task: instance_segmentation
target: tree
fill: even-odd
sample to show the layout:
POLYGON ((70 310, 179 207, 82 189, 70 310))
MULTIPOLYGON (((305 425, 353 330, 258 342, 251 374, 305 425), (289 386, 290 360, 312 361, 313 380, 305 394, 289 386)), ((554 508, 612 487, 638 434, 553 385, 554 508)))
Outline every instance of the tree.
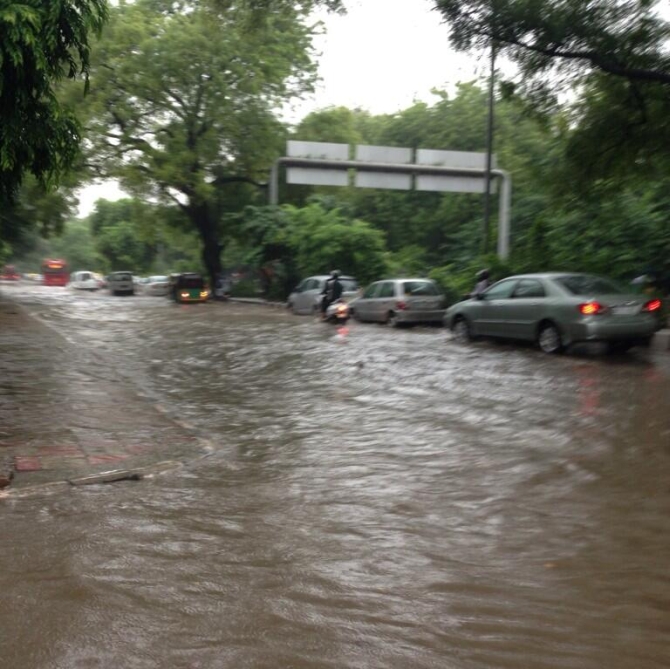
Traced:
POLYGON ((305 207, 286 205, 279 207, 248 207, 239 217, 238 259, 244 264, 259 269, 273 267, 274 282, 280 285, 269 287, 282 297, 286 296, 299 279, 312 274, 322 274, 338 267, 343 273, 355 275, 361 282, 368 282, 384 275, 386 268, 386 250, 384 234, 367 223, 346 214, 338 208, 329 206, 327 199, 317 197, 305 207))
POLYGON ((97 252, 104 261, 107 269, 111 271, 127 270, 140 274, 148 272, 152 266, 156 253, 156 245, 149 242, 154 232, 151 225, 156 207, 140 201, 124 199, 113 202, 103 200, 97 201, 95 210, 88 218, 97 252))
POLYGON ((579 95, 569 127, 578 129, 565 135, 575 184, 586 177, 592 179, 615 175, 619 178, 663 173, 670 162, 670 24, 656 11, 661 2, 653 0, 434 0, 435 5, 450 25, 452 42, 459 50, 494 48, 519 66, 521 84, 505 84, 503 90, 521 94, 537 113, 554 108, 559 92, 568 90, 579 95))
POLYGON ((250 25, 244 3, 219 2, 211 6, 187 0, 177 3, 160 0, 142 0, 112 8, 109 25, 97 49, 92 69, 87 136, 92 145, 87 159, 95 164, 99 175, 119 178, 127 192, 177 207, 198 233, 202 244, 203 262, 213 282, 221 270, 220 255, 230 233, 222 224, 223 212, 241 209, 245 203, 253 202, 256 189, 266 183, 270 165, 282 149, 286 133, 274 113, 288 98, 310 90, 316 73, 310 50, 314 28, 306 24, 303 3, 280 3, 250 25))
POLYGON ((19 257, 29 252, 35 244, 37 234, 47 238, 53 234, 60 234, 73 209, 74 199, 70 189, 60 189, 56 191, 49 191, 30 174, 22 183, 13 201, 6 204, 0 211, 0 262, 3 256, 19 257))
POLYGON ((48 2, 23 2, 8 0, 0 9, 0 205, 4 209, 14 200, 25 173, 30 171, 43 186, 50 185, 74 163, 80 138, 79 125, 72 111, 57 101, 55 89, 58 82, 65 78, 88 77, 90 54, 89 36, 100 31, 107 15, 107 3, 103 0, 52 0, 48 2))

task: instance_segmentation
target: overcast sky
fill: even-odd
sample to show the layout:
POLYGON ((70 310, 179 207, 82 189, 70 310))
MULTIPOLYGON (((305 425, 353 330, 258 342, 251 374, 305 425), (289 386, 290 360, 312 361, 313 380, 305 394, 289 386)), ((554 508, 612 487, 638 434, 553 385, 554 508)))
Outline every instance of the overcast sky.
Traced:
MULTIPOLYGON (((431 0, 345 0, 348 12, 345 16, 329 15, 324 12, 317 15, 326 25, 326 34, 316 40, 321 81, 312 97, 293 105, 286 115, 287 122, 296 123, 311 111, 331 106, 342 106, 365 109, 374 114, 392 113, 408 107, 415 100, 431 101, 431 88, 452 90, 456 83, 487 75, 487 60, 453 52, 449 47, 447 27, 441 23, 441 15, 431 9, 431 0)), ((79 216, 88 216, 98 198, 116 199, 123 195, 114 183, 86 187, 80 194, 79 216)))

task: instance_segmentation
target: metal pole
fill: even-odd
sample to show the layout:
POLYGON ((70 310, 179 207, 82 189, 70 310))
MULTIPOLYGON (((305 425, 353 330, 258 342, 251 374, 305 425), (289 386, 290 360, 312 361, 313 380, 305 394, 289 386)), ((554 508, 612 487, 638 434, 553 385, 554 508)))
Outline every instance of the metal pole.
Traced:
POLYGON ((489 247, 491 185, 492 156, 493 138, 494 112, 494 84, 495 62, 495 43, 492 39, 491 46, 491 66, 489 82, 488 109, 486 149, 485 197, 484 206, 484 216, 482 236, 482 253, 487 255, 489 247))
POLYGON ((510 218, 511 196, 511 176, 507 173, 496 170, 500 178, 500 190, 498 236, 498 255, 501 260, 505 260, 508 258, 510 249, 510 218))
POLYGON ((278 183, 279 161, 275 161, 272 166, 270 173, 269 194, 269 204, 274 206, 278 204, 278 191, 279 187, 278 183))

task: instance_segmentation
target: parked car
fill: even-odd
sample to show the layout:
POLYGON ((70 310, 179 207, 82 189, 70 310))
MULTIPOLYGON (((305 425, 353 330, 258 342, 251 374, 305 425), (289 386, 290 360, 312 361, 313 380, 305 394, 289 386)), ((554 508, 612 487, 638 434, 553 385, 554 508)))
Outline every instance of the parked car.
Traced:
POLYGON ((590 274, 570 273, 544 273, 512 276, 496 283, 478 297, 465 300, 449 307, 445 315, 445 323, 452 331, 457 340, 467 341, 477 336, 533 341, 546 353, 558 353, 576 342, 605 341, 612 351, 622 352, 635 345, 648 346, 661 321, 657 317, 662 305, 660 300, 631 292, 609 279, 590 274))
POLYGON ((158 276, 150 276, 142 285, 142 290, 145 295, 154 296, 163 296, 168 295, 170 288, 169 277, 160 275, 158 276))
POLYGON ((81 271, 77 271, 71 274, 69 285, 72 288, 82 290, 89 290, 93 291, 99 289, 99 284, 93 272, 83 270, 81 271))
MULTIPOLYGON (((329 275, 318 275, 306 278, 299 284, 289 296, 287 302, 287 307, 295 314, 313 314, 319 311, 320 307, 321 295, 329 275)), ((358 284, 354 277, 345 275, 338 277, 343 286, 342 300, 350 300, 358 295, 358 284)))
POLYGON ((402 324, 429 323, 442 323, 445 311, 446 298, 440 289, 432 280, 421 278, 403 278, 401 279, 390 279, 374 282, 365 289, 362 295, 350 303, 352 314, 355 319, 361 321, 377 321, 396 327, 402 324))
POLYGON ((112 295, 133 295, 135 292, 135 286, 132 273, 128 271, 117 271, 111 273, 107 278, 107 285, 109 290, 112 295))

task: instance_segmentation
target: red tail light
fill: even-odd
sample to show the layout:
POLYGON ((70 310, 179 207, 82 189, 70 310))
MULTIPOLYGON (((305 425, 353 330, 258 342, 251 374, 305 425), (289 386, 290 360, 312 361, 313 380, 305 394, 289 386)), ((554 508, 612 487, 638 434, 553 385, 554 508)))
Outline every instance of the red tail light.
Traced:
POLYGON ((578 309, 582 315, 593 315, 605 313, 607 311, 607 307, 595 301, 590 301, 592 302, 583 303, 578 306, 578 309))
POLYGON ((651 312, 657 311, 661 308, 662 304, 660 299, 649 300, 642 308, 642 311, 651 312))
POLYGON ((407 309, 407 303, 404 301, 398 301, 396 305, 397 309, 399 310, 403 310, 407 309))

